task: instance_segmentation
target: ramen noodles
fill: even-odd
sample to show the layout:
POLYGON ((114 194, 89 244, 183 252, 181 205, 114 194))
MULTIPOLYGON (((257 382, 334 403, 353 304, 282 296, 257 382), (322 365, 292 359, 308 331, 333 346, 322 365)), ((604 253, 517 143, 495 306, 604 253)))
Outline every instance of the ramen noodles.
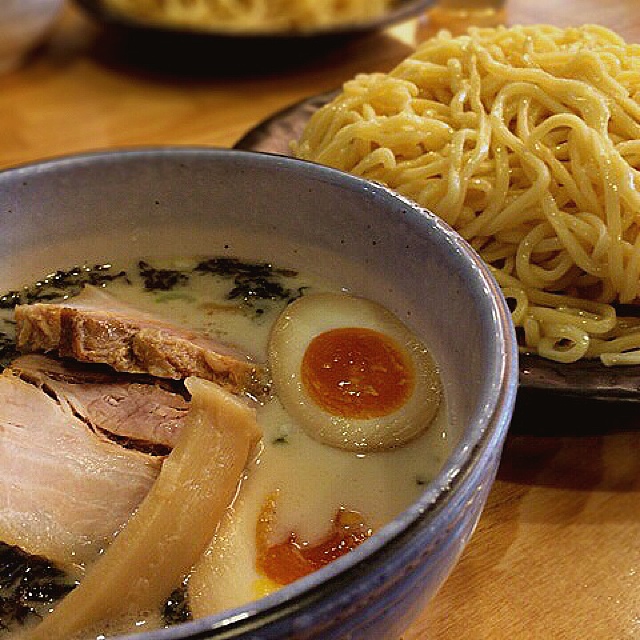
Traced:
POLYGON ((431 210, 455 228, 489 264, 511 306, 522 350, 564 363, 598 357, 606 365, 640 363, 640 320, 632 313, 640 292, 640 45, 628 44, 612 31, 593 25, 565 29, 539 25, 470 30, 457 38, 444 31, 424 43, 389 73, 362 74, 345 83, 342 92, 313 116, 292 148, 297 157, 326 164, 387 185, 431 210))

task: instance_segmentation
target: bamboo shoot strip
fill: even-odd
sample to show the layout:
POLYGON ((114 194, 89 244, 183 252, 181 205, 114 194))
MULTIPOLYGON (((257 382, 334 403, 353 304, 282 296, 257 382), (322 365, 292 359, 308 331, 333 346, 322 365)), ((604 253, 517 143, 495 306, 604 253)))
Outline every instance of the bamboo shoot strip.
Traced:
POLYGON ((191 408, 182 433, 174 449, 165 461, 158 477, 146 498, 101 558, 91 567, 79 586, 73 591, 37 626, 23 636, 24 640, 50 640, 76 637, 85 630, 94 630, 101 623, 157 609, 177 586, 206 548, 215 531, 218 523, 235 494, 246 464, 261 435, 255 417, 255 411, 240 400, 213 383, 196 378, 187 378, 186 385, 192 396, 191 408))

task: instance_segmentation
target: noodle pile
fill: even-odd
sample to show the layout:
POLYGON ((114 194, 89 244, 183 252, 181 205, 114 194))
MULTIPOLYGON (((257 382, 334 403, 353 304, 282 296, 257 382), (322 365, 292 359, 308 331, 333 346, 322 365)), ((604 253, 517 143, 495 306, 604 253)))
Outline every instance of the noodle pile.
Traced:
POLYGON ((523 350, 561 363, 599 357, 607 365, 640 363, 640 318, 618 316, 616 307, 637 304, 640 292, 640 45, 628 44, 613 32, 595 25, 565 29, 542 25, 535 26, 472 30, 457 38, 444 31, 425 43, 388 74, 362 74, 345 84, 340 96, 314 114, 299 140, 291 144, 295 156, 329 165, 384 184, 436 213, 459 232, 489 264, 509 303, 523 350))
POLYGON ((140 18, 158 23, 176 26, 213 27, 236 31, 302 31, 334 25, 367 20, 381 15, 390 8, 393 0, 103 0, 104 4, 113 10, 124 15, 140 18))

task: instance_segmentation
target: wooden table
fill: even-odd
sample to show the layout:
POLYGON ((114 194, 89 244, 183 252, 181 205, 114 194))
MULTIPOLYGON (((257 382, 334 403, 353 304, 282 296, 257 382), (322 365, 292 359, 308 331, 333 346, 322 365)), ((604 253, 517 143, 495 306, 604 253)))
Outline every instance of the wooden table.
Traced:
MULTIPOLYGON (((554 639, 619 640, 640 638, 640 405, 598 404, 521 393, 497 479, 477 529, 458 566, 434 602, 405 634, 404 640, 435 638, 442 640, 550 640, 554 639)), ((159 144, 200 144, 228 147, 269 114, 302 98, 334 88, 359 71, 388 70, 411 51, 417 26, 414 22, 352 42, 270 71, 247 73, 178 74, 132 64, 105 42, 96 26, 69 5, 48 44, 35 54, 23 68, 0 78, 0 168, 62 154, 97 149, 159 144)), ((548 22, 562 26, 595 21, 615 29, 628 40, 640 42, 640 0, 508 0, 507 20, 510 24, 548 22)), ((422 25, 421 34, 429 33, 428 23, 422 25)))

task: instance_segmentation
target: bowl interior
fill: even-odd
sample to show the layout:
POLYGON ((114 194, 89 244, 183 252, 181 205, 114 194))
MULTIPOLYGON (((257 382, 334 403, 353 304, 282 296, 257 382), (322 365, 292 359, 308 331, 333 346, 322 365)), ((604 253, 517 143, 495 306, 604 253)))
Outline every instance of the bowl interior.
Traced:
POLYGON ((56 269, 90 261, 101 262, 142 256, 229 255, 310 271, 388 306, 429 344, 441 366, 454 423, 463 427, 472 421, 477 407, 493 395, 493 387, 499 382, 505 345, 497 317, 500 311, 481 263, 445 225, 388 190, 323 167, 266 154, 206 149, 164 149, 95 154, 65 158, 0 174, 0 186, 3 190, 0 253, 3 257, 0 287, 4 290, 24 284, 56 269))
MULTIPOLYGON (((424 509, 471 458, 500 402, 504 402, 505 387, 515 388, 514 340, 506 306, 489 272, 458 235, 432 215, 382 187, 319 165, 268 154, 207 148, 158 148, 79 155, 25 166, 0 173, 0 291, 21 286, 52 271, 86 263, 101 263, 142 256, 159 257, 199 255, 228 256, 267 262, 312 273, 388 306, 428 344, 440 366, 456 448, 416 513, 424 509)), ((407 518, 396 523, 396 530, 406 524, 407 518)))

